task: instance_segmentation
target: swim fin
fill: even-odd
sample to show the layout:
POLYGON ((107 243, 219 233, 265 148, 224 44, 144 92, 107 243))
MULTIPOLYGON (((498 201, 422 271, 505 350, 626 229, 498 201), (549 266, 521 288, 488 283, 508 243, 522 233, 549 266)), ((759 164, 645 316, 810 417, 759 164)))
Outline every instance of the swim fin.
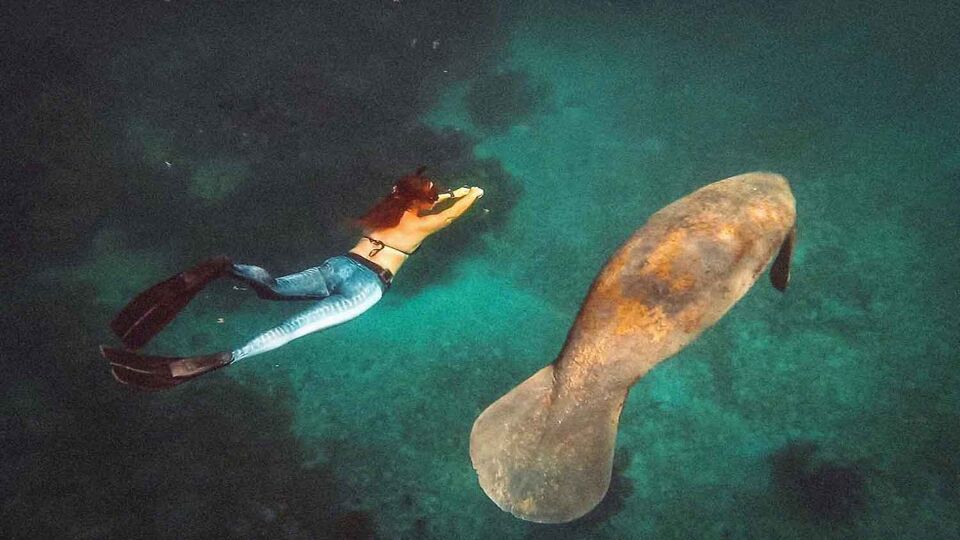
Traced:
POLYGON ((131 351, 101 346, 101 355, 111 364, 113 375, 119 382, 145 390, 160 390, 170 388, 230 364, 233 360, 231 352, 227 351, 202 356, 188 357, 173 357, 147 356, 131 351))
POLYGON ((169 278, 149 288, 138 295, 119 312, 110 323, 110 327, 128 349, 137 349, 143 346, 173 320, 176 316, 192 299, 195 295, 211 281, 223 275, 232 264, 231 260, 224 256, 209 259, 190 269, 169 278))

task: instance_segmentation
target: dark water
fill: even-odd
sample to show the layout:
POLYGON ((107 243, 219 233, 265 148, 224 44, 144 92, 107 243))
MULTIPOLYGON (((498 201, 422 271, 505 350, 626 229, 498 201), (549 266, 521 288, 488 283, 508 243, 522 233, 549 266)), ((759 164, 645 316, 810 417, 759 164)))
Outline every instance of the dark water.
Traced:
MULTIPOLYGON (((2 424, 0 537, 11 538, 960 538, 960 380, 956 350, 960 216, 960 9, 948 2, 616 2, 567 3, 417 2, 211 3, 174 0, 65 7, 57 1, 1 7, 3 196, 2 424), (705 183, 749 170, 775 170, 790 178, 798 203, 800 237, 791 287, 784 296, 760 282, 714 329, 636 384, 623 412, 612 489, 594 513, 564 526, 531 525, 502 512, 479 490, 467 450, 471 422, 486 405, 554 358, 591 280, 611 252, 654 211, 705 183), (216 252, 287 273, 349 249, 357 234, 344 224, 420 163, 447 185, 480 184, 488 193, 473 214, 430 240, 404 268, 387 298, 362 318, 163 394, 138 394, 116 384, 97 353, 111 315, 142 287, 216 252)), ((219 350, 270 326, 298 306, 266 303, 223 282, 204 292, 151 349, 167 355, 219 350)))

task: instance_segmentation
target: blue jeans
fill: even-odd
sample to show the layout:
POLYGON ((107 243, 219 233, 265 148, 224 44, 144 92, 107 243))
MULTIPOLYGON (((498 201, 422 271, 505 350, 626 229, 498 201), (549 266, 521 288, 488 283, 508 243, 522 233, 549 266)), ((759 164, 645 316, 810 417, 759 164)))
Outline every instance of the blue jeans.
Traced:
POLYGON ((317 300, 316 304, 309 309, 291 318, 280 325, 257 336, 241 347, 231 352, 233 362, 275 349, 297 338, 350 320, 360 315, 378 302, 387 288, 375 272, 346 256, 334 256, 320 265, 295 274, 274 278, 263 268, 249 265, 233 264, 229 271, 232 276, 250 285, 260 297, 278 300, 317 300))

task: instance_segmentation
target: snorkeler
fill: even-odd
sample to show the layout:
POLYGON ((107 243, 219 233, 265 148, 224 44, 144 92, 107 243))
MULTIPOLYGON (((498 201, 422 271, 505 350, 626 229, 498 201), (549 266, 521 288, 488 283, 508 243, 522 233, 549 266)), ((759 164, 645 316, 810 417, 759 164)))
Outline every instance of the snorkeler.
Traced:
POLYGON ((394 275, 425 238, 449 225, 466 212, 484 193, 479 187, 464 187, 440 193, 433 181, 422 175, 426 167, 419 167, 414 174, 403 177, 394 185, 390 194, 379 202, 358 220, 364 235, 346 255, 330 257, 320 265, 295 274, 274 278, 261 267, 234 263, 225 256, 209 259, 142 292, 116 315, 110 326, 123 343, 125 350, 101 346, 101 353, 111 364, 114 377, 119 381, 142 389, 157 390, 171 387, 242 359, 273 350, 297 338, 353 319, 377 303, 389 287, 394 275), (193 357, 169 357, 147 356, 135 352, 171 322, 196 294, 211 281, 222 276, 227 276, 248 283, 261 298, 276 300, 315 300, 314 306, 254 338, 238 349, 193 357), (451 206, 438 212, 430 213, 438 201, 456 199, 451 206))

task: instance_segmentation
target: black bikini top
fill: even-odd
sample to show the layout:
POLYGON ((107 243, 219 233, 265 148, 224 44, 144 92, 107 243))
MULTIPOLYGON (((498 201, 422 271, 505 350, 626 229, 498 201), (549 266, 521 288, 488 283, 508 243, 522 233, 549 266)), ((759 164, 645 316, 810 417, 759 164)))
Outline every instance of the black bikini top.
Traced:
POLYGON ((362 236, 375 246, 369 253, 368 256, 373 257, 383 249, 388 248, 408 256, 412 255, 416 250, 419 246, 412 251, 408 252, 392 246, 388 245, 381 241, 368 236, 362 236))

